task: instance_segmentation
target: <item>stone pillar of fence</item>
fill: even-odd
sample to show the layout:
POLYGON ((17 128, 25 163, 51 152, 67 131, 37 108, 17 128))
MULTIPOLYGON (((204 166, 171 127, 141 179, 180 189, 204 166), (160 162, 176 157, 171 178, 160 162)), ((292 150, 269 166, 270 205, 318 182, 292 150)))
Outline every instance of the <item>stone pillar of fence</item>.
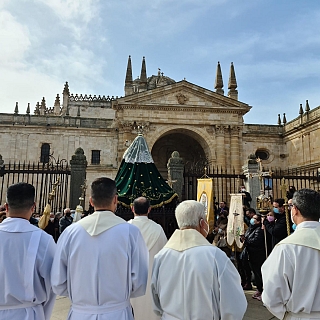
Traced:
POLYGON ((70 161, 71 170, 70 191, 70 200, 69 205, 71 209, 75 209, 76 207, 79 203, 82 190, 81 187, 84 183, 84 181, 86 178, 86 170, 87 164, 86 157, 82 148, 77 148, 74 155, 73 155, 71 160, 70 161))
POLYGON ((259 164, 256 159, 256 156, 253 154, 251 154, 248 159, 246 164, 243 167, 242 165, 243 173, 246 176, 245 183, 246 190, 249 192, 252 198, 251 204, 250 206, 255 209, 256 209, 256 198, 260 195, 261 183, 259 177, 259 164))
POLYGON ((169 183, 172 188, 178 195, 180 202, 182 199, 183 178, 184 166, 184 162, 177 151, 175 151, 171 154, 171 158, 168 161, 167 165, 168 171, 168 177, 169 183))

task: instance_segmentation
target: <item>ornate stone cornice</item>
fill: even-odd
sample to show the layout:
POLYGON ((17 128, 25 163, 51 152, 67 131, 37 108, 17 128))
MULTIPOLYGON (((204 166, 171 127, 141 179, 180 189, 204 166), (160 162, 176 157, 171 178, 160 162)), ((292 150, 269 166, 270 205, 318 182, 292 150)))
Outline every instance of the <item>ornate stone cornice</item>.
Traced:
POLYGON ((186 106, 182 107, 181 105, 168 106, 158 105, 146 105, 128 104, 123 105, 125 104, 119 105, 113 107, 117 110, 132 109, 154 110, 163 111, 193 112, 206 113, 223 113, 236 114, 243 115, 247 112, 245 110, 241 110, 234 108, 224 108, 210 107, 204 108, 202 105, 201 107, 197 106, 186 106))

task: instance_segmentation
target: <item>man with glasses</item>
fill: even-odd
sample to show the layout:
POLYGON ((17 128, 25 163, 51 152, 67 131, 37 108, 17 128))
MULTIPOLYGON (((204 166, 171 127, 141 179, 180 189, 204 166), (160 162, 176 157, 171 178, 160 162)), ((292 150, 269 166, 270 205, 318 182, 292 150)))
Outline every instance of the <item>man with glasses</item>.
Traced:
POLYGON ((319 221, 320 215, 320 194, 314 190, 308 189, 302 189, 295 192, 292 199, 291 219, 293 223, 297 225, 295 232, 280 242, 276 246, 262 267, 262 273, 264 286, 264 290, 262 294, 262 300, 271 313, 280 319, 320 319, 320 225, 319 221))
POLYGON ((283 239, 288 236, 287 231, 286 216, 285 214, 284 199, 279 198, 281 199, 278 199, 274 200, 273 205, 273 211, 275 219, 274 223, 269 222, 268 218, 263 220, 263 225, 264 225, 267 232, 271 235, 272 239, 272 248, 283 239))

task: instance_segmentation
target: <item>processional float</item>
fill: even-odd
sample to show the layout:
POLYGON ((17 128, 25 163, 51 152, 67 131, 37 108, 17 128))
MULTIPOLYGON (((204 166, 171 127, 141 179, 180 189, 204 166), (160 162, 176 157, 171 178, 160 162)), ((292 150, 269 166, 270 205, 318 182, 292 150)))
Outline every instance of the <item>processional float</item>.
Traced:
POLYGON ((147 144, 142 132, 142 128, 138 127, 138 135, 124 153, 121 164, 115 179, 118 195, 118 202, 125 207, 129 207, 135 199, 141 196, 146 197, 150 202, 151 208, 156 208, 170 203, 179 197, 162 177, 155 165, 147 144))

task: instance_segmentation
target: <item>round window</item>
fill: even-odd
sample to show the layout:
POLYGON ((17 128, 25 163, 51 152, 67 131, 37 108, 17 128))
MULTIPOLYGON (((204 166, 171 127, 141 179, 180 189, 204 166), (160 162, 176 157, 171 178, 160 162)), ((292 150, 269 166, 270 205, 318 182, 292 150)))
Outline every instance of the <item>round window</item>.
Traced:
POLYGON ((255 153, 256 157, 261 159, 262 160, 267 160, 269 157, 269 152, 265 150, 262 150, 258 149, 255 153))

